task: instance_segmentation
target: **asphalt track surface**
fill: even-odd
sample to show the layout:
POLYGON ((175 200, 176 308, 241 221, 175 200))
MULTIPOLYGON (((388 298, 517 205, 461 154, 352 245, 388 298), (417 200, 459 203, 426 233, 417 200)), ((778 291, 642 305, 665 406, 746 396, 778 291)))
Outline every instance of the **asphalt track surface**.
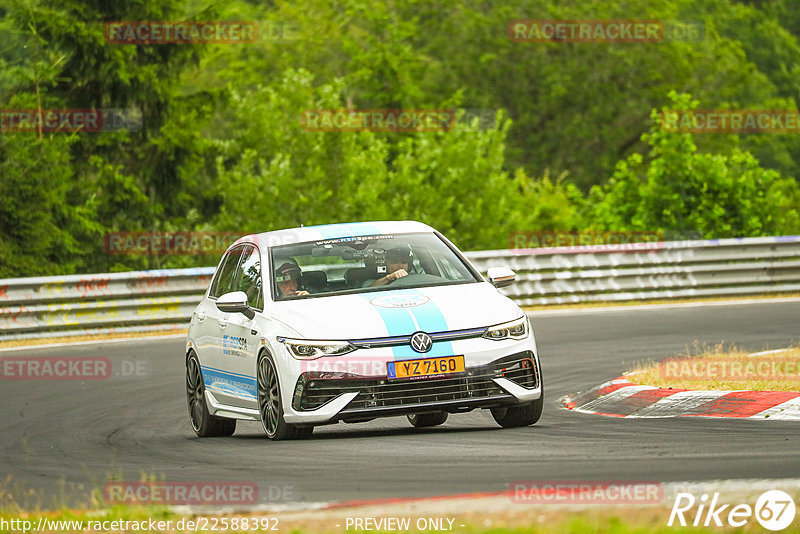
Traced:
POLYGON ((503 491, 514 480, 599 480, 700 481, 724 479, 800 478, 800 422, 689 418, 667 419, 622 419, 569 412, 561 407, 559 398, 618 376, 636 361, 679 355, 696 341, 713 344, 722 341, 753 351, 783 347, 800 341, 800 301, 646 309, 626 307, 610 311, 543 312, 532 315, 543 367, 547 403, 541 420, 535 427, 501 430, 485 410, 450 416, 447 424, 431 429, 413 429, 404 417, 318 427, 311 440, 276 442, 268 441, 259 423, 241 423, 231 438, 199 439, 191 432, 184 393, 183 340, 177 339, 148 340, 5 352, 1 356, 108 356, 114 369, 121 369, 121 360, 149 362, 145 377, 91 381, 0 380, 0 488, 11 492, 21 505, 88 504, 91 489, 101 488, 108 477, 137 482, 144 475, 170 481, 250 481, 258 483, 262 505, 287 501, 321 502, 503 491))

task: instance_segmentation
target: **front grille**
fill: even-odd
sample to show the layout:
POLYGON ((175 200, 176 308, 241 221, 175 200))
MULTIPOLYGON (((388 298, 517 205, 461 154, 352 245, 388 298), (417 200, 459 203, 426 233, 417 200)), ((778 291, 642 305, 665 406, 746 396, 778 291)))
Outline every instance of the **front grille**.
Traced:
MULTIPOLYGON (((408 335, 365 339, 353 339, 348 341, 357 348, 369 348, 410 345, 412 334, 408 335)), ((487 330, 486 326, 481 328, 475 328, 428 333, 429 336, 433 342, 478 338, 484 335, 487 330)))
POLYGON ((294 410, 313 410, 344 393, 353 392, 359 393, 342 412, 387 408, 399 408, 420 404, 465 400, 476 400, 509 395, 493 382, 493 378, 506 378, 526 388, 535 388, 538 384, 538 375, 532 352, 527 351, 502 358, 484 366, 467 369, 466 373, 436 379, 392 380, 385 378, 359 378, 352 375, 340 374, 341 378, 330 378, 331 373, 308 372, 299 378, 294 391, 293 406, 294 410))

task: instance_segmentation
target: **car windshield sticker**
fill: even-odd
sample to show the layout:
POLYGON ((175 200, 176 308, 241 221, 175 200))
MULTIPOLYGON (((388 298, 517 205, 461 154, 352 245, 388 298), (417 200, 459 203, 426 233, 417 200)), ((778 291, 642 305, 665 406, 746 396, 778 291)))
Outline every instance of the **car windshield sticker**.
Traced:
POLYGON ((395 237, 393 235, 383 234, 375 235, 352 237, 342 237, 323 240, 315 242, 315 245, 319 246, 323 245, 338 244, 359 241, 369 241, 387 239, 392 239, 395 237))
POLYGON ((362 235, 373 235, 380 234, 380 231, 376 225, 369 223, 360 222, 358 223, 336 224, 312 226, 306 228, 312 229, 318 232, 322 239, 332 239, 347 236, 354 237, 362 235))

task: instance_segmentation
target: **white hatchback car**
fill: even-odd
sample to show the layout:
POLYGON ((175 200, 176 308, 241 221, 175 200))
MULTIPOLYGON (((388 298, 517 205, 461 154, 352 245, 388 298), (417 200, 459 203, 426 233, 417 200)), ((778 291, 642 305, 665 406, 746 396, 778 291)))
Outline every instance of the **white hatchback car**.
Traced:
POLYGON ((530 322, 520 307, 495 289, 513 283, 516 275, 508 268, 490 267, 487 282, 451 242, 427 225, 413 221, 348 223, 296 228, 246 236, 234 243, 224 254, 208 290, 192 315, 185 354, 187 397, 191 423, 198 436, 221 436, 233 434, 237 419, 260 421, 271 440, 310 437, 314 426, 339 422, 363 422, 379 417, 405 415, 417 428, 442 424, 450 413, 466 412, 476 408, 488 409, 502 427, 528 426, 538 421, 543 409, 543 388, 540 363, 530 322))

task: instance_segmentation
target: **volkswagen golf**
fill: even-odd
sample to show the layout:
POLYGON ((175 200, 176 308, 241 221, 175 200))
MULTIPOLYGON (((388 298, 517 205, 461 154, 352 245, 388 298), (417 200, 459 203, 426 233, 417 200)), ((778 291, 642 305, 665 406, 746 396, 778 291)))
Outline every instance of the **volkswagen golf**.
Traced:
POLYGON ((428 225, 411 221, 347 223, 295 228, 244 236, 231 245, 222 257, 204 297, 192 314, 185 351, 187 400, 191 424, 198 437, 233 435, 237 420, 260 421, 270 439, 308 438, 317 425, 364 422, 380 417, 405 416, 414 427, 440 426, 451 415, 486 408, 501 427, 529 426, 540 420, 543 404, 543 386, 539 357, 530 321, 521 308, 497 290, 514 282, 517 275, 506 267, 491 267, 485 278, 448 239, 428 225))

